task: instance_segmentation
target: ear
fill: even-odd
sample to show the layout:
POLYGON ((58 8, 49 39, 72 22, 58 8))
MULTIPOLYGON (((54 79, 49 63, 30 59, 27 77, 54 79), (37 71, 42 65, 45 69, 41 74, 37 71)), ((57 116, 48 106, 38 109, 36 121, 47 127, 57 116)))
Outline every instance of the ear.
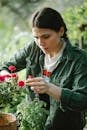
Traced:
POLYGON ((64 32, 64 27, 62 27, 60 28, 60 32, 61 38, 63 36, 64 32))

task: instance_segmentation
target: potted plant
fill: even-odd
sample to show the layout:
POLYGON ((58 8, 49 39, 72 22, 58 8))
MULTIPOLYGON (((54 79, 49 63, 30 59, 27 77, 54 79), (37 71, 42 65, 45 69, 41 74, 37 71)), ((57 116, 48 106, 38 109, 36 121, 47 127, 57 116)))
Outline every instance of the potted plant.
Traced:
MULTIPOLYGON (((11 71, 11 74, 9 75, 0 76, 0 111, 1 109, 0 116, 0 130, 15 130, 17 129, 17 125, 18 121, 21 121, 20 124, 20 130, 42 130, 44 129, 44 125, 48 114, 48 112, 45 108, 46 103, 42 101, 39 100, 38 96, 32 101, 28 102, 27 100, 23 100, 25 93, 24 89, 25 84, 23 80, 18 80, 18 77, 16 73, 12 73, 16 70, 15 66, 9 66, 9 70, 11 71), (13 107, 15 106, 17 107, 16 111, 17 109, 16 115, 17 113, 17 119, 16 117, 13 113, 13 107), (12 112, 10 113, 3 113, 7 111, 8 110, 12 112), (12 111, 11 109, 12 107, 12 111), (20 119, 21 117, 21 120, 20 119)), ((29 78, 32 78, 30 75, 29 78)))
POLYGON ((16 68, 15 66, 9 66, 9 70, 11 71, 11 74, 2 76, 0 74, 0 130, 16 130, 17 128, 16 116, 13 113, 12 115, 13 111, 16 111, 13 108, 19 104, 23 95, 23 89, 19 89, 22 88, 23 88, 25 84, 24 85, 24 81, 19 81, 18 78, 17 74, 12 72, 17 69, 16 68), (9 112, 11 111, 11 113, 7 113, 9 112))
POLYGON ((23 100, 18 106, 18 110, 17 108, 18 113, 18 117, 20 121, 20 129, 18 130, 43 130, 44 128, 44 127, 46 120, 48 114, 49 114, 48 110, 45 109, 46 103, 42 101, 37 98, 33 99, 35 100, 29 102, 25 100, 23 100))

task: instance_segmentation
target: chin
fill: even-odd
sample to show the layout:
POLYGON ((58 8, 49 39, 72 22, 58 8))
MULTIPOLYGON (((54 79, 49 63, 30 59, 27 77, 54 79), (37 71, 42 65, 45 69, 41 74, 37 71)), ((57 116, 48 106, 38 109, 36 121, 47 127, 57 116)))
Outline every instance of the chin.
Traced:
POLYGON ((44 54, 49 54, 48 51, 43 51, 44 54))

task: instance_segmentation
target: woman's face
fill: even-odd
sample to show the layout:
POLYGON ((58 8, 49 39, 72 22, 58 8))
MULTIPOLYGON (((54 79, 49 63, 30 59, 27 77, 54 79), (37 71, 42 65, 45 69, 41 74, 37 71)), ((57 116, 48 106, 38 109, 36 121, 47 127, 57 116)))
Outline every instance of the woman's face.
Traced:
POLYGON ((52 57, 53 56, 58 52, 60 44, 61 38, 62 35, 61 35, 63 32, 62 33, 61 28, 59 32, 53 31, 55 30, 40 28, 34 27, 33 29, 32 27, 32 31, 34 38, 34 39, 36 43, 42 51, 46 54, 50 55, 52 57))

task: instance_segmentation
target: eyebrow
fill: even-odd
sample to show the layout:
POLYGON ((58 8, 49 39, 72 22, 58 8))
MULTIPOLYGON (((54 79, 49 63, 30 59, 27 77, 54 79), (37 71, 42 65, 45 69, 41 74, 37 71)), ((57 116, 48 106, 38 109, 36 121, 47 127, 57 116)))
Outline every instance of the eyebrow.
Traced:
POLYGON ((39 36, 33 35, 35 37, 42 37, 48 35, 50 35, 50 33, 46 33, 44 34, 43 34, 39 36))

